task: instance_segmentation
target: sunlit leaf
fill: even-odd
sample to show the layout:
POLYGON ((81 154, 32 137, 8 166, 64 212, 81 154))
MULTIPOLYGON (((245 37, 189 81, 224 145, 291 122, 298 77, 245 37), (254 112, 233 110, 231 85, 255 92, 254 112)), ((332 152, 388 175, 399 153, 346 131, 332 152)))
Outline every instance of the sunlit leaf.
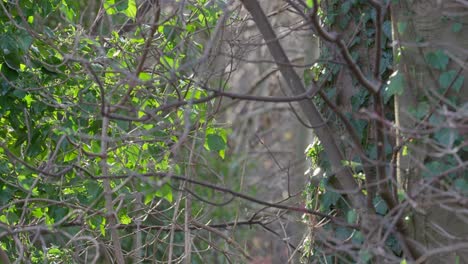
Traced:
POLYGON ((117 12, 116 8, 115 7, 115 0, 105 0, 103 4, 105 10, 108 15, 116 14, 117 12))
POLYGON ((172 203, 173 199, 172 189, 170 185, 169 184, 165 184, 158 188, 158 189, 155 194, 158 197, 166 199, 168 202, 172 203))
POLYGON ((132 221, 131 217, 129 216, 128 215, 125 211, 121 210, 118 215, 119 215, 119 219, 120 223, 126 225, 131 223, 132 221))
POLYGON ((134 19, 136 18, 137 10, 136 1, 134 0, 128 0, 127 5, 127 7, 123 12, 126 16, 132 19, 134 19))

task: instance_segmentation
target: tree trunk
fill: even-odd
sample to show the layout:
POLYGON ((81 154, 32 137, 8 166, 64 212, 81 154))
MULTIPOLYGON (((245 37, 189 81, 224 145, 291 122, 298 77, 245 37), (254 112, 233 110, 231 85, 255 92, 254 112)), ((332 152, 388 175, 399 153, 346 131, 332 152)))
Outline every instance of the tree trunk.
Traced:
POLYGON ((442 167, 448 164, 453 168, 457 166, 449 160, 462 161, 465 154, 460 150, 449 155, 447 150, 453 149, 454 143, 450 138, 464 139, 463 132, 455 125, 450 125, 448 113, 460 113, 462 104, 468 100, 467 82, 462 80, 468 78, 468 71, 466 65, 468 41, 468 31, 466 25, 468 17, 459 15, 468 10, 467 5, 457 0, 401 0, 392 2, 392 16, 395 45, 395 60, 398 64, 396 68, 403 78, 401 94, 396 96, 395 101, 396 123, 399 129, 396 145, 401 148, 397 160, 397 177, 411 199, 415 201, 410 209, 408 225, 411 237, 422 255, 421 261, 425 260, 429 263, 468 263, 468 256, 466 220, 467 213, 462 211, 462 204, 452 199, 449 203, 447 199, 455 197, 451 180, 463 173, 463 169, 457 174, 444 176, 442 167), (450 73, 459 78, 452 82, 444 80, 450 73), (428 181, 432 181, 429 188, 428 181))

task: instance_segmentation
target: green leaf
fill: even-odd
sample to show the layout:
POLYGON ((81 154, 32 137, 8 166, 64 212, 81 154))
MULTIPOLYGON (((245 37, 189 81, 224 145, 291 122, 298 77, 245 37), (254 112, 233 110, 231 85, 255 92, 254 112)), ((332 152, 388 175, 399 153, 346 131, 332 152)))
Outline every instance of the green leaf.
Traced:
POLYGON ((91 181, 86 181, 84 185, 85 185, 85 188, 88 195, 88 201, 92 201, 96 199, 103 191, 103 189, 100 184, 95 183, 97 182, 91 181))
POLYGON ((60 11, 61 9, 62 13, 64 13, 66 18, 70 21, 74 21, 73 20, 76 15, 73 9, 74 8, 69 8, 67 3, 66 1, 62 1, 62 3, 60 7, 60 11))
POLYGON ((321 211, 327 211, 331 205, 335 205, 341 196, 340 194, 331 190, 327 190, 321 197, 321 200, 320 205, 321 211))
POLYGON ((156 196, 160 198, 166 199, 168 202, 172 203, 173 199, 173 195, 171 186, 170 185, 166 183, 167 184, 162 185, 155 193, 156 196))
POLYGON ((152 76, 150 73, 144 72, 140 72, 139 75, 139 79, 143 81, 147 81, 151 80, 152 76))
POLYGON ((41 208, 37 208, 37 207, 31 210, 33 211, 31 212, 34 217, 38 218, 42 218, 44 215, 44 213, 41 208))
POLYGON ((409 108, 409 112, 414 116, 419 119, 423 118, 428 112, 430 108, 430 105, 426 102, 419 102, 416 108, 412 107, 413 108, 409 108))
POLYGON ((405 30, 406 32, 407 26, 407 22, 398 22, 397 25, 397 29, 400 34, 404 34, 405 30))
POLYGON ((7 222, 10 224, 16 224, 18 222, 19 218, 19 216, 14 212, 9 212, 7 216, 7 222))
POLYGON ((372 254, 366 249, 361 249, 359 252, 359 256, 360 262, 358 263, 366 263, 370 262, 372 258, 372 254))
POLYGON ((386 204, 383 199, 378 196, 373 199, 373 202, 376 212, 381 215, 385 215, 387 213, 388 209, 388 208, 386 204))
POLYGON ((31 34, 26 31, 21 31, 21 33, 17 35, 16 40, 19 48, 20 48, 22 52, 24 52, 28 51, 33 41, 33 36, 32 38, 31 34))
POLYGON ((134 0, 128 0, 127 5, 127 7, 123 12, 126 16, 132 19, 135 19, 136 17, 137 9, 136 5, 136 1, 134 0))
POLYGON ((454 23, 452 26, 452 32, 456 33, 460 32, 462 28, 462 24, 457 22, 458 23, 454 23))
POLYGON ((446 146, 452 146, 454 142, 458 137, 458 133, 454 130, 449 128, 443 128, 439 130, 434 134, 434 137, 438 143, 443 145, 446 146))
POLYGON ((361 234, 363 233, 359 231, 355 231, 353 232, 352 241, 353 243, 360 244, 364 242, 365 238, 363 234, 361 234))
POLYGON ((352 235, 352 231, 348 228, 343 227, 339 226, 341 227, 337 227, 335 231, 335 235, 337 239, 344 240, 348 238, 352 235))
POLYGON ((432 177, 439 175, 445 171, 450 169, 454 166, 450 164, 448 164, 445 162, 436 161, 432 161, 426 164, 427 172, 425 173, 423 173, 423 177, 429 178, 432 177))
POLYGON ((385 20, 387 21, 384 21, 382 25, 382 29, 384 34, 388 39, 392 39, 392 33, 391 22, 389 20, 385 20))
POLYGON ((64 157, 64 162, 68 162, 73 160, 77 158, 78 156, 78 154, 74 151, 72 152, 67 153, 64 157))
POLYGON ((101 234, 103 235, 101 236, 105 236, 106 232, 106 220, 105 218, 101 218, 101 222, 99 226, 101 234))
POLYGON ((131 223, 132 221, 131 217, 128 216, 127 212, 124 211, 124 210, 120 210, 118 216, 119 214, 119 219, 120 223, 126 225, 131 223))
POLYGON ((48 250, 48 254, 53 255, 59 255, 63 252, 59 249, 57 248, 52 248, 48 250))
POLYGON ((407 156, 408 154, 408 146, 406 145, 404 145, 402 149, 402 156, 407 156))
POLYGON ((115 8, 118 12, 122 12, 122 14, 124 10, 125 11, 128 7, 128 0, 118 0, 116 4, 115 2, 115 8))
POLYGON ((449 57, 441 50, 438 50, 434 52, 428 52, 430 53, 426 54, 426 59, 429 65, 436 69, 443 70, 447 67, 449 61, 449 57))
MULTIPOLYGON (((4 187, 0 189, 0 205, 6 205, 12 197, 14 192, 12 188, 7 186, 2 186, 4 187)), ((2 175, 6 175, 6 172, 5 174, 2 175)), ((1 174, 1 170, 0 172, 1 174)))
POLYGON ((105 0, 104 3, 104 8, 107 14, 110 15, 116 14, 117 12, 115 5, 115 0, 105 0))
POLYGON ((447 89, 452 83, 452 88, 455 92, 459 92, 463 84, 464 80, 464 76, 460 75, 457 76, 457 72, 454 70, 450 70, 440 74, 439 79, 439 83, 442 88, 447 89))
POLYGON ((225 149, 226 147, 226 143, 222 137, 216 134, 207 134, 206 139, 208 150, 213 151, 220 151, 225 149))
POLYGON ((23 98, 25 102, 26 102, 28 107, 30 107, 32 103, 36 101, 31 94, 28 94, 23 98))
POLYGON ((390 77, 385 88, 384 89, 384 102, 387 103, 391 96, 396 95, 402 95, 404 90, 405 84, 405 80, 404 75, 397 70, 390 77))
POLYGON ((347 213, 347 219, 348 223, 350 223, 351 224, 356 222, 357 218, 357 214, 355 210, 349 210, 347 213))
POLYGON ((459 190, 461 192, 465 194, 467 194, 468 192, 468 181, 466 179, 460 178, 458 179, 456 179, 454 183, 455 188, 459 190))
POLYGON ((170 68, 175 68, 176 65, 174 59, 168 56, 164 55, 165 56, 161 56, 160 61, 163 65, 165 65, 170 68))
MULTIPOLYGON (((18 72, 10 68, 4 63, 0 63, 0 71, 5 78, 3 78, 9 80, 7 81, 12 81, 18 78, 19 75, 18 72)), ((2 83, 2 94, 0 95, 5 95, 8 89, 9 85, 5 80, 1 79, 2 83)))
POLYGON ((56 206, 52 206, 54 207, 51 207, 51 212, 50 214, 53 218, 55 222, 57 222, 63 219, 68 213, 68 208, 56 206))
POLYGON ((341 14, 347 14, 351 8, 353 3, 351 2, 353 1, 346 1, 346 2, 342 4, 340 10, 341 14))

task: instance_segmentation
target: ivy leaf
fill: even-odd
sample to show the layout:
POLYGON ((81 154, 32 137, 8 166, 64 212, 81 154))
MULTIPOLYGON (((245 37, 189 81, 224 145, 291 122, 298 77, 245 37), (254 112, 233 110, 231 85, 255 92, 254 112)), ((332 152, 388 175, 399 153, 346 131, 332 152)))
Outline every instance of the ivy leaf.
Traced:
POLYGON ((352 231, 348 228, 342 227, 338 227, 337 229, 336 227, 335 234, 336 238, 341 239, 339 240, 344 240, 348 238, 352 235, 352 231))
POLYGON ((351 8, 352 4, 353 4, 352 1, 348 1, 344 3, 341 6, 341 14, 347 14, 351 8))
POLYGON ((369 263, 372 258, 372 254, 368 251, 370 250, 364 249, 362 249, 359 251, 359 255, 360 263, 369 263))
POLYGON ((456 179, 454 183, 455 188, 459 190, 463 193, 465 194, 468 193, 468 181, 466 179, 460 178, 458 179, 456 179))
POLYGON ((331 190, 327 190, 321 197, 320 208, 321 211, 328 211, 331 205, 335 205, 341 196, 340 194, 331 190))
POLYGON ((420 119, 425 116, 428 112, 430 108, 430 105, 426 102, 419 102, 416 108, 410 108, 409 111, 412 115, 419 119, 420 119))
POLYGON ((430 178, 439 175, 445 171, 448 170, 453 167, 453 165, 438 161, 432 161, 426 164, 427 172, 428 173, 423 173, 423 177, 428 178, 430 178))
POLYGON ((457 92, 459 92, 463 84, 464 80, 464 76, 457 76, 457 72, 455 70, 451 70, 449 71, 443 72, 439 77, 439 83, 442 88, 447 89, 452 83, 453 81, 452 89, 457 92), (457 79, 454 81, 455 77, 457 79))
POLYGON ((400 34, 403 34, 406 30, 407 26, 407 22, 398 22, 397 25, 397 29, 400 34))
POLYGON ((457 22, 458 23, 454 23, 452 26, 452 32, 456 33, 460 32, 462 28, 462 24, 457 22))
POLYGON ((382 27, 384 35, 389 39, 392 39, 392 35, 391 22, 387 20, 383 22, 382 27))
POLYGON ((426 59, 429 65, 436 69, 443 70, 447 67, 449 60, 449 58, 442 50, 438 50, 434 52, 430 52, 426 55, 426 59))
POLYGON ((442 128, 434 134, 434 137, 438 143, 439 143, 446 146, 451 146, 458 137, 458 133, 455 131, 451 129, 447 128, 442 128))
POLYGON ((347 222, 351 224, 356 222, 357 218, 357 214, 355 210, 349 210, 347 213, 347 222))
POLYGON ((395 71, 390 77, 384 90, 384 102, 387 103, 391 96, 395 95, 402 95, 404 90, 405 82, 404 75, 398 71, 395 71))
POLYGON ((373 200, 373 202, 376 212, 381 215, 385 215, 388 210, 388 208, 386 204, 383 199, 379 197, 375 197, 373 200))
POLYGON ((132 221, 131 217, 129 217, 126 211, 122 210, 118 213, 120 223, 126 225, 131 223, 132 221))

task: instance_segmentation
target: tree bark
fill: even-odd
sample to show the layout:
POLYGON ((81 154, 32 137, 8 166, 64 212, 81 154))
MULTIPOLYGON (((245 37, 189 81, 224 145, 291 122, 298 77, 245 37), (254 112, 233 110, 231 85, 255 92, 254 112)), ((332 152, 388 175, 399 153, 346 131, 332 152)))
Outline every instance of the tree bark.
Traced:
MULTIPOLYGON (((455 203, 449 203, 442 201, 443 197, 438 200, 433 200, 433 194, 426 191, 421 191, 420 185, 430 172, 425 165, 429 162, 438 160, 435 155, 431 155, 434 151, 426 139, 434 134, 425 137, 414 133, 426 129, 430 117, 437 115, 439 110, 446 109, 456 112, 460 105, 468 100, 468 88, 465 81, 462 85, 454 100, 448 99, 454 95, 455 90, 449 90, 438 96, 440 89, 439 79, 442 73, 452 69, 467 80, 468 74, 466 67, 466 48, 468 44, 467 16, 458 16, 456 14, 468 11, 467 6, 460 1, 452 0, 441 1, 433 0, 401 0, 392 2, 392 15, 394 38, 397 42, 395 49, 395 60, 401 59, 396 68, 404 78, 404 86, 401 94, 396 96, 395 103, 396 124, 399 129, 399 133, 397 137, 397 145, 400 149, 397 160, 397 178, 404 186, 409 196, 415 200, 415 208, 412 208, 408 225, 411 237, 422 252, 430 255, 426 263, 457 263, 468 263, 468 248, 456 246, 468 235, 466 224, 462 219, 466 214, 456 212, 462 208, 455 203), (428 57, 431 53, 441 51, 450 58, 446 66, 432 67, 428 57), (426 104, 428 110, 420 115, 415 115, 413 109, 421 109, 422 104, 426 104), (455 22, 463 25, 460 30, 454 30, 455 22)), ((440 186, 434 185, 436 192, 444 193, 440 186)))
MULTIPOLYGON (((362 193, 349 168, 343 166, 342 161, 344 158, 334 139, 328 124, 324 120, 314 103, 310 100, 303 100, 298 103, 311 125, 315 127, 314 131, 323 146, 332 166, 333 171, 335 175, 334 187, 345 192, 352 205, 361 216, 364 232, 371 230, 375 220, 375 212, 366 206, 366 198, 362 193)), ((306 89, 301 80, 291 65, 290 61, 280 44, 268 20, 260 6, 256 0, 242 0, 243 5, 247 9, 264 39, 269 50, 289 88, 294 95, 305 93, 306 89)))

